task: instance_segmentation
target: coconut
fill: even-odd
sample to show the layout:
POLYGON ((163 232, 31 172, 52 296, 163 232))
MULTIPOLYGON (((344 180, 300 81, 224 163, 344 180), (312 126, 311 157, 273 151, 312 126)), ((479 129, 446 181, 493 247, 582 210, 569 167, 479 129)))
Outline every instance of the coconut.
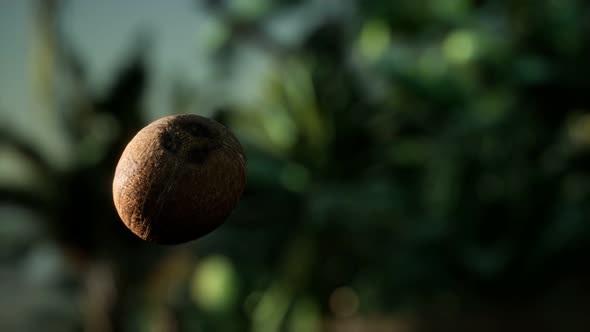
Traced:
POLYGON ((247 171, 245 154, 240 143, 228 129, 216 121, 198 115, 173 115, 156 120, 138 132, 125 148, 116 168, 113 183, 113 197, 115 206, 121 219, 130 230, 143 240, 164 244, 178 244, 197 239, 209 233, 224 223, 236 206, 245 188, 247 171))

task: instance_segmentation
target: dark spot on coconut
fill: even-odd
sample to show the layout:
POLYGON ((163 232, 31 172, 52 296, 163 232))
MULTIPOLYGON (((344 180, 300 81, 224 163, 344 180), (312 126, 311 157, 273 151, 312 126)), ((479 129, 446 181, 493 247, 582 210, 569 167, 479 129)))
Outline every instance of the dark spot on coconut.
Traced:
POLYGON ((211 141, 209 141, 204 144, 198 146, 194 146, 189 149, 186 157, 186 161, 190 163, 195 163, 199 164, 204 163, 213 151, 217 149, 220 145, 211 141))
POLYGON ((173 124, 181 130, 196 138, 207 138, 211 139, 216 137, 215 133, 212 128, 211 128, 201 121, 191 118, 181 117, 173 124))
POLYGON ((209 155, 210 151, 209 149, 197 148, 191 148, 187 154, 186 158, 187 162, 200 164, 204 163, 207 159, 209 155))
POLYGON ((181 139, 177 133, 170 130, 166 130, 161 133, 161 134, 159 138, 160 145, 167 151, 173 154, 176 154, 179 150, 181 146, 181 139))

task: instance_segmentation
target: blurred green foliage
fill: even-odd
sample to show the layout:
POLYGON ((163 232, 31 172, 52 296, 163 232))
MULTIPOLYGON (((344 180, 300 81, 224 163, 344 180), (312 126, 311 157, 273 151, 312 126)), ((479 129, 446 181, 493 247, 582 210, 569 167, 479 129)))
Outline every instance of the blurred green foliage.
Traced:
MULTIPOLYGON (((145 63, 146 49, 139 47, 103 97, 89 90, 74 50, 56 50, 63 76, 76 84, 57 103, 65 132, 71 139, 75 157, 70 166, 57 170, 34 148, 7 127, 0 131, 0 143, 35 165, 36 183, 31 189, 0 183, 1 206, 21 206, 35 212, 74 269, 59 289, 77 289, 82 296, 80 313, 70 313, 72 324, 99 331, 346 331, 339 324, 359 326, 360 330, 415 331, 479 330, 492 331, 582 331, 588 313, 578 309, 588 304, 586 295, 589 274, 585 265, 590 253, 590 25, 590 4, 582 0, 502 1, 449 0, 357 1, 208 1, 198 1, 198 7, 220 26, 210 54, 220 79, 239 82, 226 88, 229 96, 250 84, 262 86, 258 95, 243 99, 228 97, 217 110, 199 108, 217 97, 198 92, 201 86, 180 86, 171 113, 188 112, 207 114, 229 126, 246 146, 249 170, 248 187, 239 207, 225 226, 195 243, 172 248, 145 244, 131 236, 118 219, 111 202, 110 183, 115 163, 126 142, 147 120, 141 105, 151 76, 145 63), (266 63, 265 71, 253 77, 239 77, 251 49, 266 63), (292 24, 291 38, 280 38, 277 27, 292 24), (479 310, 491 312, 490 319, 466 319, 479 310), (492 308, 517 311, 514 321, 492 308), (535 318, 517 313, 530 311, 553 314, 535 318), (369 317, 360 324, 356 317, 369 317)), ((47 20, 56 19, 55 8, 41 8, 47 20)), ((17 242, 4 225, 4 243, 17 242)))

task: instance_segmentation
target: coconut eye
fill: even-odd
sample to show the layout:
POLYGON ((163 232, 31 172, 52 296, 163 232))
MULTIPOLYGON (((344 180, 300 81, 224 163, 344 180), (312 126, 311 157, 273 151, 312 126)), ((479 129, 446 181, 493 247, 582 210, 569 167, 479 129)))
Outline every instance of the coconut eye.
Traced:
POLYGON ((182 144, 180 136, 175 132, 171 130, 164 130, 161 134, 159 138, 160 145, 167 151, 173 154, 176 154, 179 150, 182 144))
POLYGON ((201 164, 206 161, 210 154, 214 149, 208 146, 197 146, 188 150, 186 157, 187 162, 192 163, 201 164))
POLYGON ((211 139, 216 137, 215 136, 213 129, 205 123, 201 121, 194 121, 194 119, 183 119, 174 123, 182 130, 190 135, 195 138, 207 138, 211 139))

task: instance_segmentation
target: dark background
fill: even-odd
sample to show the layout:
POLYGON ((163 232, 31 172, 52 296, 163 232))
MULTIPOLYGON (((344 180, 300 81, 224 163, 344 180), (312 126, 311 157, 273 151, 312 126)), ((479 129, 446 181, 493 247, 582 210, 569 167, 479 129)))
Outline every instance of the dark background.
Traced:
MULTIPOLYGON (((167 95, 150 102, 162 88, 152 60, 158 44, 171 54, 188 51, 165 46, 149 21, 127 42, 112 71, 99 71, 106 83, 97 89, 88 57, 78 49, 64 17, 75 1, 28 1, 29 35, 4 33, 0 42, 5 54, 26 37, 35 93, 22 98, 36 100, 37 109, 12 109, 0 100, 0 224, 0 330, 5 331, 487 331, 589 331, 590 311, 590 90, 590 3, 581 0, 501 1, 452 0, 352 1, 289 0, 277 1, 202 0, 190 2, 189 9, 211 24, 209 39, 203 42, 195 21, 195 59, 172 74, 167 95), (228 126, 243 143, 248 159, 248 185, 239 206, 224 226, 202 239, 180 246, 161 246, 137 240, 120 222, 111 200, 111 182, 116 163, 126 143, 138 130, 161 115, 191 113, 212 117, 228 126), (61 138, 60 150, 47 148, 52 136, 61 138), (185 79, 193 71, 200 79, 185 79)), ((103 10, 102 24, 85 26, 86 31, 111 31, 103 38, 119 37, 103 10)), ((142 12, 142 2, 124 2, 128 11, 142 12)), ((164 10, 161 15, 172 25, 176 16, 164 10)), ((23 83, 18 80, 3 85, 5 90, 23 83)), ((89 40, 104 49, 104 40, 89 40)), ((19 2, 6 1, 3 11, 19 2)), ((15 59, 5 56, 0 60, 8 64, 15 59)))

